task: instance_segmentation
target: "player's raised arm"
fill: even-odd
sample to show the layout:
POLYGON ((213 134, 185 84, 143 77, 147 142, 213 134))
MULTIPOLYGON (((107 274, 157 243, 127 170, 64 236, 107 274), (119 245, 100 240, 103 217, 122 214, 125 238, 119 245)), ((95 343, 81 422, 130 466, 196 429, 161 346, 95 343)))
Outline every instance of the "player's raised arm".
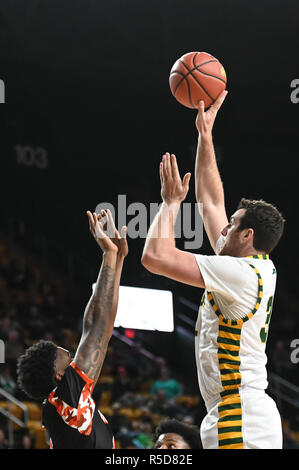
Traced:
POLYGON ((88 211, 87 213, 89 220, 90 231, 103 252, 103 260, 93 293, 86 307, 83 319, 83 329, 81 339, 75 356, 74 361, 82 371, 86 373, 88 377, 96 382, 100 373, 106 354, 109 341, 112 336, 117 308, 119 287, 124 258, 127 255, 126 228, 122 229, 122 237, 120 237, 114 225, 112 217, 110 212, 104 212, 104 217, 88 211), (108 226, 108 233, 112 236, 109 238, 104 231, 104 224, 110 224, 110 229, 108 226))
POLYGON ((143 266, 153 273, 167 277, 180 282, 199 287, 204 287, 204 282, 193 254, 176 248, 174 233, 174 224, 182 202, 185 198, 188 192, 191 174, 187 173, 182 180, 179 173, 175 156, 168 153, 163 156, 160 166, 161 192, 163 202, 158 213, 154 219, 148 232, 142 256, 142 262, 143 266))
POLYGON ((215 156, 212 134, 213 125, 217 114, 227 94, 227 91, 223 91, 213 105, 205 112, 203 100, 200 102, 196 121, 196 126, 199 133, 195 169, 195 187, 196 197, 207 235, 212 247, 216 252, 216 243, 221 233, 221 231, 228 223, 225 207, 224 191, 215 156))

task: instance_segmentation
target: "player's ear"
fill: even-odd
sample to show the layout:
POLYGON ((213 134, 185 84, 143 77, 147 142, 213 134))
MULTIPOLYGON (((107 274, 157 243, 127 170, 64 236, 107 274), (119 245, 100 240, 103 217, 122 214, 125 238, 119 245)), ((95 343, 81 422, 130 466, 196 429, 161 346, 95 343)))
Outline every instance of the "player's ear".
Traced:
POLYGON ((244 241, 249 242, 247 241, 251 240, 253 241, 254 235, 254 230, 251 228, 247 229, 245 229, 244 232, 244 236, 243 234, 244 241))
POLYGON ((60 382, 62 379, 64 375, 64 371, 62 370, 58 370, 60 371, 56 371, 55 377, 56 381, 60 382))
POLYGON ((57 372, 55 375, 56 382, 57 380, 58 382, 61 381, 62 377, 62 375, 61 374, 57 372))

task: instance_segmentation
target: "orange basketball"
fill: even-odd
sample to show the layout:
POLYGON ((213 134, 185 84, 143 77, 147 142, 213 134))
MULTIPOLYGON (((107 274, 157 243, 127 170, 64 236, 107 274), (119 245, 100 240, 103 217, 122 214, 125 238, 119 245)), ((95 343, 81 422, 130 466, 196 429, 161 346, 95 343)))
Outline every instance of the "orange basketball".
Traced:
POLYGON ((214 57, 210 54, 205 52, 191 52, 185 54, 175 62, 170 72, 169 81, 171 92, 178 102, 187 107, 192 109, 197 108, 200 100, 204 100, 205 108, 209 108, 226 87, 227 79, 225 70, 221 63, 214 57))

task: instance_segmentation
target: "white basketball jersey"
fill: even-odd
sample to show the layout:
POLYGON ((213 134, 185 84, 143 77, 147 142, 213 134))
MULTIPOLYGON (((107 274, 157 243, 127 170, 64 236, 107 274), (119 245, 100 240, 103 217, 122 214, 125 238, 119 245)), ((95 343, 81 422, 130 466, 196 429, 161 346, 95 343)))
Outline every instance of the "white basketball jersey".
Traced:
POLYGON ((196 326, 195 349, 199 385, 202 396, 208 409, 216 403, 237 395, 240 389, 245 389, 249 388, 263 390, 267 388, 266 356, 265 351, 268 328, 271 315, 276 283, 276 270, 268 255, 258 255, 241 258, 226 256, 213 256, 195 255, 200 270, 205 282, 206 289, 201 302, 196 326))

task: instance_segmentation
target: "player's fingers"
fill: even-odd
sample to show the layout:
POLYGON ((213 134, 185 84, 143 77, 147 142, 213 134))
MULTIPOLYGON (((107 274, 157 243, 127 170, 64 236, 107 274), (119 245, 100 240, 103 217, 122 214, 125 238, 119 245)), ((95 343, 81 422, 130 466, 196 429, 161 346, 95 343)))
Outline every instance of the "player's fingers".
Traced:
POLYGON ((222 105, 228 93, 227 89, 226 91, 225 89, 218 97, 211 107, 210 109, 211 109, 217 113, 220 108, 222 105))
POLYGON ((108 223, 108 216, 106 210, 101 210, 101 217, 99 221, 100 226, 103 231, 105 232, 107 231, 108 223))
POLYGON ((198 115, 201 119, 203 117, 205 108, 204 103, 203 99, 202 101, 201 99, 198 104, 198 115))
POLYGON ((123 226, 121 229, 121 238, 126 238, 127 236, 128 228, 127 226, 123 226))
POLYGON ((167 151, 166 154, 165 163, 166 173, 167 171, 167 176, 170 177, 172 176, 172 172, 170 159, 170 155, 167 151))
POLYGON ((93 231, 94 227, 94 221, 92 213, 89 211, 86 212, 88 219, 89 223, 89 227, 90 231, 93 231))
POLYGON ((98 215, 95 211, 92 215, 93 219, 93 222, 94 228, 97 224, 98 226, 98 215))
POLYGON ((106 218, 107 218, 107 222, 112 226, 114 227, 114 222, 111 211, 108 208, 105 212, 104 210, 105 214, 106 218))
POLYGON ((92 214, 89 210, 87 211, 86 212, 89 222, 93 222, 93 219, 92 214))
POLYGON ((159 169, 160 178, 161 186, 163 185, 163 164, 164 163, 160 162, 159 169))
POLYGON ((189 184, 191 176, 191 175, 190 171, 189 173, 185 174, 183 180, 182 184, 183 184, 184 189, 187 190, 189 189, 189 184))
POLYGON ((177 179, 178 177, 181 181, 181 179, 178 166, 177 163, 176 157, 173 153, 171 156, 171 157, 172 176, 177 179))
POLYGON ((162 165, 163 179, 164 183, 165 181, 168 177, 169 176, 168 172, 167 161, 167 157, 165 153, 162 158, 162 165))
POLYGON ((198 112, 197 114, 195 123, 198 130, 201 130, 205 122, 205 114, 204 101, 202 100, 200 100, 198 104, 198 112))
POLYGON ((103 225, 104 221, 103 218, 104 220, 104 215, 102 214, 102 210, 100 214, 97 214, 97 220, 100 225, 103 225))
POLYGON ((96 237, 99 238, 104 238, 106 235, 103 229, 103 227, 98 221, 94 228, 94 232, 96 237))
POLYGON ((108 229, 109 237, 112 237, 110 238, 117 236, 115 237, 119 238, 119 234, 115 226, 115 222, 114 222, 112 214, 110 210, 108 208, 106 212, 107 214, 108 229))
POLYGON ((94 212, 92 215, 93 223, 93 229, 92 233, 94 234, 96 238, 101 238, 105 237, 105 235, 102 228, 103 219, 98 220, 98 214, 94 212))

